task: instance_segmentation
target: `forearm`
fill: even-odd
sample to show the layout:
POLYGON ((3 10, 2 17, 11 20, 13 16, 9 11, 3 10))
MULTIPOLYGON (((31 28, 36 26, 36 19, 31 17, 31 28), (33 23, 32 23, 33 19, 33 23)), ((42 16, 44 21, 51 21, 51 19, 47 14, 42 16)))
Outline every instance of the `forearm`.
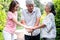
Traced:
POLYGON ((47 25, 43 24, 38 26, 33 27, 33 29, 43 28, 47 25))
POLYGON ((16 20, 15 23, 20 26, 25 26, 16 20))

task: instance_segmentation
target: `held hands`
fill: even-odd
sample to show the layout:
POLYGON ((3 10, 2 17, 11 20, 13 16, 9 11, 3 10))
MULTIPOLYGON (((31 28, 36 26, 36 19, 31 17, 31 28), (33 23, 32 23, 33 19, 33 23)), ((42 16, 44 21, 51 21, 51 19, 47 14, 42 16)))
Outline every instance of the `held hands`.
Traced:
POLYGON ((25 26, 25 29, 30 33, 32 33, 34 30, 32 26, 25 26))

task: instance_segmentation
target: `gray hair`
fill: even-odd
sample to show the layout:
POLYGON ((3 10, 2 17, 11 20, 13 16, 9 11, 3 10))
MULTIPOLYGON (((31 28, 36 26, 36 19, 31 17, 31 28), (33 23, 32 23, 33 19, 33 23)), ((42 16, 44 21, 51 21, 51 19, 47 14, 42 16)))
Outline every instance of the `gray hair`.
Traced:
POLYGON ((55 8, 54 9, 54 4, 52 2, 48 2, 47 4, 51 9, 51 11, 49 12, 51 12, 55 15, 56 15, 55 8))
POLYGON ((26 5, 33 4, 34 4, 34 0, 26 0, 26 5))

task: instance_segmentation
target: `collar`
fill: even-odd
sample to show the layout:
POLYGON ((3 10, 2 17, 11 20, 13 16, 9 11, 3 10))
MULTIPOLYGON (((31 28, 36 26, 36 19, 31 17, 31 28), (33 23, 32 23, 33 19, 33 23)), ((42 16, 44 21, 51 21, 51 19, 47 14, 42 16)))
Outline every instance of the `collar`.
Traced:
MULTIPOLYGON (((32 12, 32 14, 35 13, 35 6, 32 12)), ((26 8, 26 12, 29 13, 27 9, 26 8)))

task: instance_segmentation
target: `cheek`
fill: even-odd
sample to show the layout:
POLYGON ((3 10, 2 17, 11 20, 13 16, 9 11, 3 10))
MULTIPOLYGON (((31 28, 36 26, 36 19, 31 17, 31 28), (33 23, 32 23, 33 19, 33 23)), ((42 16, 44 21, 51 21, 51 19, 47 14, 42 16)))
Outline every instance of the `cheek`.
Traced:
POLYGON ((17 9, 19 8, 15 8, 15 11, 19 10, 17 9))
POLYGON ((34 8, 31 6, 26 7, 29 9, 30 9, 34 8))
POLYGON ((47 11, 46 7, 45 10, 46 11, 47 11))
POLYGON ((31 11, 33 11, 33 8, 28 9, 31 11))
POLYGON ((45 10, 47 12, 50 10, 46 7, 45 10))

